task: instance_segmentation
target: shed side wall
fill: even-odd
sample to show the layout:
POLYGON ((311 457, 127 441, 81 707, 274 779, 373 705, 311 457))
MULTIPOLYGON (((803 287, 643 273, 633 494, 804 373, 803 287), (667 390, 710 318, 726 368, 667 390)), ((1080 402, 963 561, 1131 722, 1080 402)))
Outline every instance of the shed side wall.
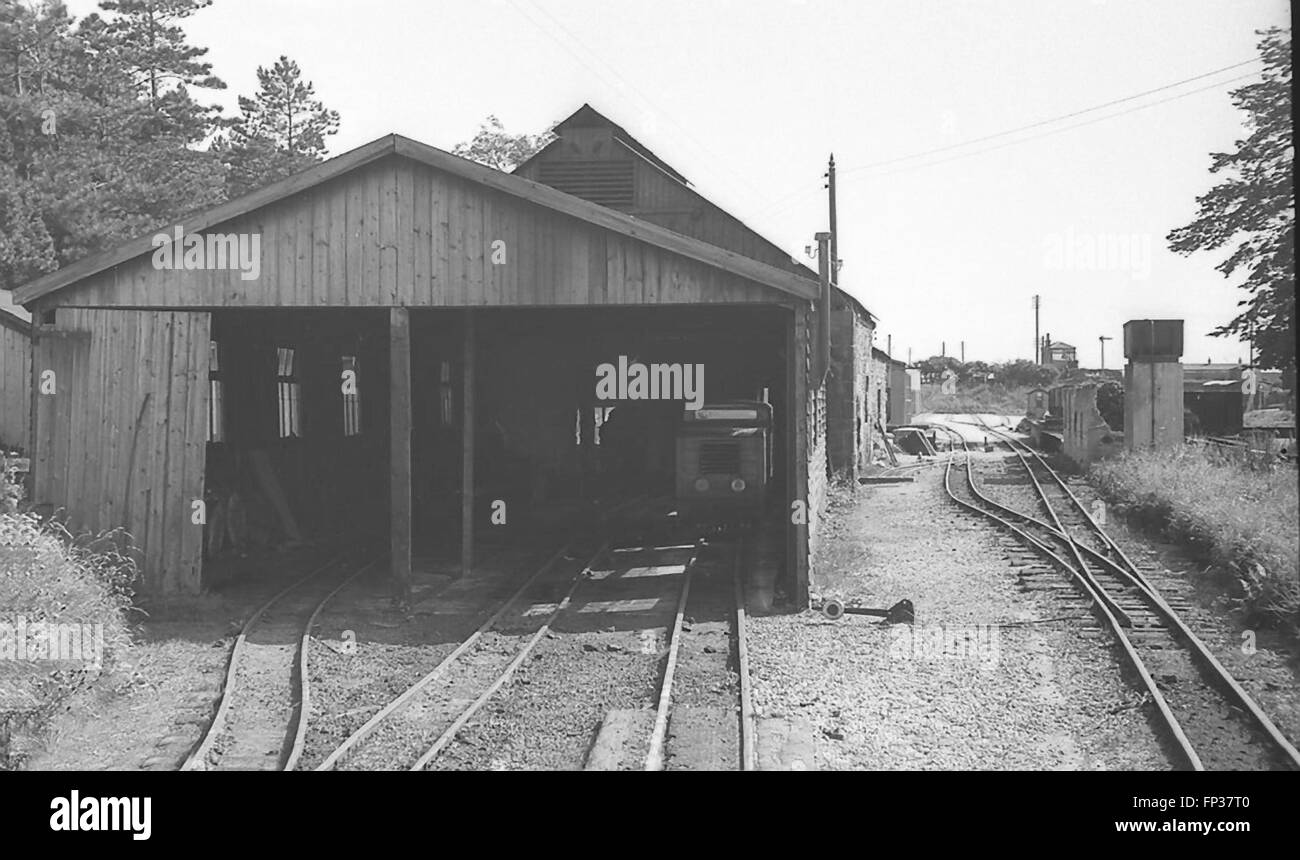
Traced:
POLYGON ((59 310, 52 330, 38 330, 33 378, 39 386, 42 371, 54 370, 52 393, 38 388, 34 441, 34 502, 55 511, 65 510, 69 528, 75 533, 124 528, 136 549, 146 590, 196 593, 200 586, 203 526, 193 521, 194 502, 203 499, 207 425, 210 315, 205 313, 76 309, 59 310))

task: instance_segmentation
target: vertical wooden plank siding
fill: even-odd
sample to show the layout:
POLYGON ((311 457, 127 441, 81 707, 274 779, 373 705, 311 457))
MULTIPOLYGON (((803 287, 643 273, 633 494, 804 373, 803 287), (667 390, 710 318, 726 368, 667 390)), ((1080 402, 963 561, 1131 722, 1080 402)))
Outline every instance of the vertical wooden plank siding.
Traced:
POLYGON ((22 447, 25 451, 30 447, 28 439, 30 427, 31 403, 31 363, 32 347, 30 333, 23 326, 0 323, 0 443, 22 447))
POLYGON ((420 306, 463 307, 492 306, 690 304, 706 302, 769 303, 783 299, 774 290, 724 271, 395 155, 216 226, 209 231, 247 239, 260 235, 259 277, 244 279, 237 269, 154 270, 149 253, 70 285, 59 297, 64 306, 207 308, 220 307, 420 306), (492 242, 505 240, 506 265, 492 265, 492 242), (603 273, 590 249, 593 243, 606 245, 607 257, 603 273))
POLYGON ((201 585, 202 525, 192 522, 192 501, 202 499, 208 390, 206 385, 210 320, 208 313, 61 308, 53 331, 42 332, 37 342, 36 365, 56 371, 56 394, 38 396, 34 438, 34 502, 67 511, 69 525, 77 531, 122 528, 130 535, 142 568, 143 584, 148 590, 195 593, 201 585))

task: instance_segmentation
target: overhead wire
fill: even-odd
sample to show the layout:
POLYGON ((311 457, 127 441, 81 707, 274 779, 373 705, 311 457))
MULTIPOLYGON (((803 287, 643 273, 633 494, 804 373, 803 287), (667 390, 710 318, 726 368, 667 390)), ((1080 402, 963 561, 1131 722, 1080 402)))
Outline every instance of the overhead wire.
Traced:
MULTIPOLYGON (((1051 124, 1164 91, 1258 61, 1258 58, 1227 66, 1173 83, 1090 107, 976 138, 838 171, 840 178, 847 183, 862 179, 861 175, 844 179, 846 174, 863 172, 964 147, 1051 124)), ((993 146, 956 154, 952 156, 894 170, 867 174, 871 176, 888 176, 928 167, 1039 139, 1153 107, 1253 77, 1259 72, 1250 72, 1120 111, 1012 140, 993 146)), ((807 197, 821 192, 820 188, 797 191, 779 198, 774 206, 762 214, 768 215, 784 211, 807 197)))

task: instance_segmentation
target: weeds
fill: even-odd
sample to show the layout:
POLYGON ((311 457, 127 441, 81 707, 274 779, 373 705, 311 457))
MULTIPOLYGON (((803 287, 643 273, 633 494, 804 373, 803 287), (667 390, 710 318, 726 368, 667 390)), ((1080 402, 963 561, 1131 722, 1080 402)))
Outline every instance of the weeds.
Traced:
MULTIPOLYGON (((20 763, 9 742, 16 731, 37 734, 74 694, 88 688, 112 666, 131 643, 127 618, 137 571, 134 560, 120 548, 129 544, 119 531, 77 538, 57 523, 41 521, 35 514, 14 511, 12 506, 0 513, 0 770, 20 763), (75 660, 57 650, 56 636, 84 632, 94 637, 94 663, 85 658, 92 649, 78 636, 75 660)), ((0 498, 13 499, 12 487, 0 487, 0 498)))
POLYGON ((1203 560, 1233 571, 1239 591, 1236 600, 1254 623, 1274 625, 1300 636, 1300 493, 1294 469, 1257 470, 1226 460, 1217 454, 1188 446, 1171 451, 1132 453, 1093 465, 1091 479, 1116 510, 1143 527, 1158 531, 1190 547, 1203 560))

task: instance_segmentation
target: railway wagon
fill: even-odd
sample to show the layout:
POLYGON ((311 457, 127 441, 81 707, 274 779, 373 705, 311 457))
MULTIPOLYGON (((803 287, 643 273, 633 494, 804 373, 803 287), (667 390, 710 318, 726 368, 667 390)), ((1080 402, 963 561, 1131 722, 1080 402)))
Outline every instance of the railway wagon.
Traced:
POLYGON ((676 499, 687 516, 699 516, 758 513, 763 508, 772 471, 772 409, 769 403, 758 401, 738 401, 705 405, 695 411, 685 410, 678 426, 676 441, 676 499))

